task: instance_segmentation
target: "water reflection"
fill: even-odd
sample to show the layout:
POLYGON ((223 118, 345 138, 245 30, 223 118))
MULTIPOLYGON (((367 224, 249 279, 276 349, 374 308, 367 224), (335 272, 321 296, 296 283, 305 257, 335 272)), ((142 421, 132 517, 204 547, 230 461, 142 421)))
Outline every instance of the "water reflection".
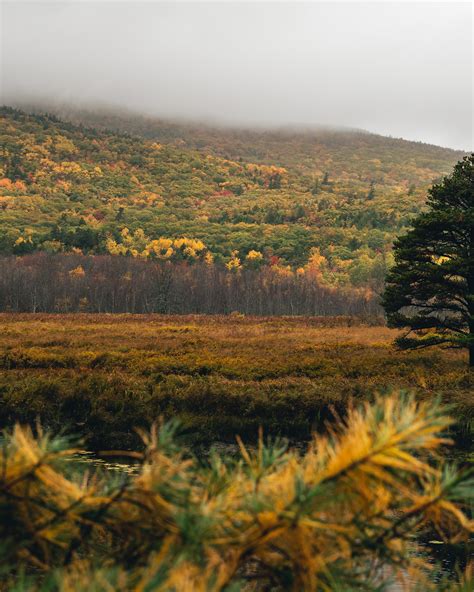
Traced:
POLYGON ((81 451, 74 459, 78 469, 84 471, 88 471, 93 474, 104 473, 113 473, 122 476, 132 476, 140 474, 141 462, 126 456, 101 456, 85 451, 81 451))

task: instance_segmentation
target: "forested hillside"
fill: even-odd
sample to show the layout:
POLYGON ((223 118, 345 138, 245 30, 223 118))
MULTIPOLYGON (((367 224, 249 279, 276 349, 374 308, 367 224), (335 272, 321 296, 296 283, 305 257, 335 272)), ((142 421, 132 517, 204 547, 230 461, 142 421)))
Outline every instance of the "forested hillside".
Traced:
POLYGON ((429 184, 449 171, 464 154, 452 150, 353 131, 269 132, 222 129, 173 123, 114 113, 76 111, 61 114, 75 123, 44 114, 30 114, 6 107, 1 109, 0 212, 0 253, 26 254, 35 251, 127 255, 142 259, 200 262, 226 265, 229 272, 244 268, 270 267, 281 274, 315 276, 321 284, 354 286, 378 291, 391 259, 390 251, 393 238, 409 225, 411 217, 422 209, 429 184))

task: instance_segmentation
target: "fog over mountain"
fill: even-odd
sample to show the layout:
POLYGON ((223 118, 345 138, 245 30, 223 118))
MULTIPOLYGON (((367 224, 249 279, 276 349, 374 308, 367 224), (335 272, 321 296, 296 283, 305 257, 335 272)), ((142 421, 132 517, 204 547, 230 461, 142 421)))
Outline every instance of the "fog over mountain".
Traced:
POLYGON ((63 0, 59 2, 16 2, 2 3, 2 103, 39 100, 78 104, 113 104, 157 116, 211 121, 215 123, 265 126, 304 125, 346 126, 466 150, 472 149, 472 6, 470 2, 366 2, 208 2, 88 2, 63 0))

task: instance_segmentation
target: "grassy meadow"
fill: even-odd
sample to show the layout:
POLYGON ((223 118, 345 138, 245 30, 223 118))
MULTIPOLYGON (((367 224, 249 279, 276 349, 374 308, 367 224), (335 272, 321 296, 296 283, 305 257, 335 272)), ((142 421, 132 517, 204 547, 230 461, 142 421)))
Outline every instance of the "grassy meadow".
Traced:
POLYGON ((365 324, 352 318, 255 318, 236 315, 222 316, 96 315, 2 314, 0 318, 0 426, 11 426, 14 422, 31 423, 39 418, 43 426, 52 430, 65 429, 85 436, 87 445, 94 449, 136 447, 140 441, 133 428, 147 427, 158 418, 179 418, 192 442, 233 439, 237 432, 247 439, 256 437, 259 425, 268 433, 303 439, 336 414, 343 414, 350 401, 371 400, 376 393, 398 388, 414 390, 424 400, 440 395, 444 402, 452 405, 451 414, 458 420, 459 434, 468 437, 474 415, 473 380, 464 351, 435 349, 410 352, 399 352, 391 344, 398 333, 374 321, 365 324))

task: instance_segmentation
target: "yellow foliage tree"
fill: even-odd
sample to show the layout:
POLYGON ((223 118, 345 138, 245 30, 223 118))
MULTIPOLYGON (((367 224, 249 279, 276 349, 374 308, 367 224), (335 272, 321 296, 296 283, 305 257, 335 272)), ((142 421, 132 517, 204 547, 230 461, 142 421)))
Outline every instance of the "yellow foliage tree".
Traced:
POLYGON ((234 250, 231 254, 231 258, 229 260, 225 265, 228 270, 231 271, 236 271, 240 269, 241 267, 241 261, 239 257, 238 256, 238 251, 234 250))
POLYGON ((81 265, 80 265, 75 268, 69 271, 69 276, 73 278, 80 278, 85 276, 85 271, 81 265))

